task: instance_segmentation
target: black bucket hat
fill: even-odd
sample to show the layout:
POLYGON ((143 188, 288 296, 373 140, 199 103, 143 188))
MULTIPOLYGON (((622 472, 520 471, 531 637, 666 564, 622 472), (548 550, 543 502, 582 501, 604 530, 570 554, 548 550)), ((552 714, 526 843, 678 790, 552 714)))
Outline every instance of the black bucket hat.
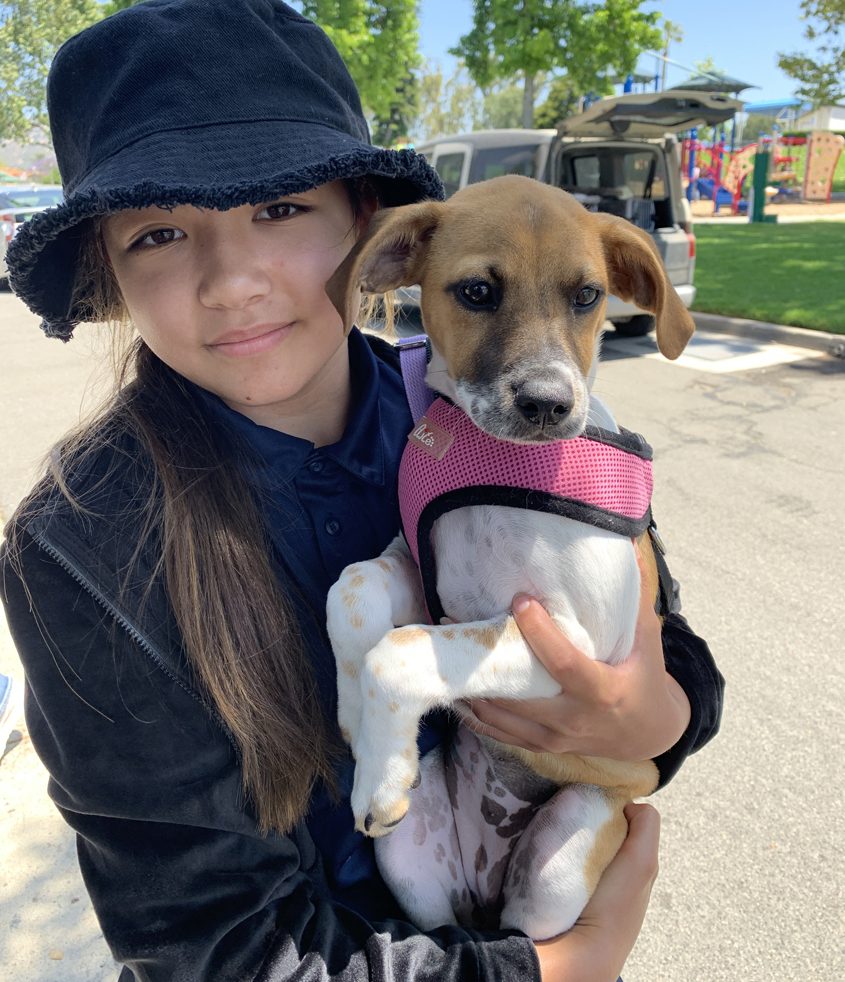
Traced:
POLYGON ((86 304, 73 299, 80 246, 88 219, 132 207, 191 205, 222 210, 307 190, 333 180, 370 177, 386 206, 443 196, 441 181, 423 158, 410 150, 392 151, 372 146, 355 86, 333 45, 321 29, 279 0, 148 0, 105 19, 68 40, 57 52, 48 78, 48 103, 53 139, 66 197, 63 204, 32 216, 9 245, 7 261, 11 287, 42 320, 44 333, 68 341, 76 324, 86 316, 86 304))

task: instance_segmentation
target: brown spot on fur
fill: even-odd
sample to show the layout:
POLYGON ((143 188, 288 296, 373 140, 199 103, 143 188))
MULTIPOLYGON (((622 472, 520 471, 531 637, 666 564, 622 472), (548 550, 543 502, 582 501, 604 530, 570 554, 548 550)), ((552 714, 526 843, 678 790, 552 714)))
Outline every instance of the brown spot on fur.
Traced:
POLYGON ((357 573, 349 578, 349 586, 353 589, 359 589, 364 586, 366 581, 364 576, 359 573, 357 573))
POLYGON ((455 636, 455 632, 454 629, 447 629, 442 632, 442 637, 447 640, 453 640, 455 636))
POLYGON ((390 572, 391 570, 390 564, 384 559, 377 559, 375 562, 379 569, 385 572, 390 572))
POLYGON ((589 894, 593 892, 601 876, 618 851, 625 839, 627 834, 628 824, 623 811, 625 801, 622 797, 610 801, 613 813, 610 819, 598 830, 595 842, 586 860, 584 873, 586 886, 589 894))
POLYGON ((409 645, 428 639, 429 632, 422 628, 417 628, 411 627, 409 628, 402 628, 397 630, 392 633, 391 640, 395 645, 409 645))
POLYGON ((400 708, 399 703, 395 701, 391 701, 388 705, 388 711, 394 714, 398 712, 400 708))
POLYGON ((368 696, 371 698, 375 698, 375 691, 373 688, 369 688, 368 691, 368 696))
POLYGON ((356 629, 360 629, 363 627, 364 623, 363 617, 357 613, 350 616, 349 621, 351 626, 356 629))
POLYGON ((347 660, 342 662, 341 667, 343 673, 352 679, 357 679, 360 674, 359 666, 351 661, 347 660))
POLYGON ((491 626, 481 628, 463 628, 462 635, 467 638, 476 642, 488 650, 493 649, 501 636, 501 629, 491 626))

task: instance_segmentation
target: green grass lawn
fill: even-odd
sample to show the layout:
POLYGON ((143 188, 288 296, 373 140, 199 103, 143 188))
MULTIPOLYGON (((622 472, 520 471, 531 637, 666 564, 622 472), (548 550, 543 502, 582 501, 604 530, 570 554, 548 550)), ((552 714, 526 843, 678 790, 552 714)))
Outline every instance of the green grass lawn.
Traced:
POLYGON ((801 223, 731 225, 699 224, 695 226, 697 249, 695 310, 798 326, 845 334, 845 222, 805 222, 801 223))

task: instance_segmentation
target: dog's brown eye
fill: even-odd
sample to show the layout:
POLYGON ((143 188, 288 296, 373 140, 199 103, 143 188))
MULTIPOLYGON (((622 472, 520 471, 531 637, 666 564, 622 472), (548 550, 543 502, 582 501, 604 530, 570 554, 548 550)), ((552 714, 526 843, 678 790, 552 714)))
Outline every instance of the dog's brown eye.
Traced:
POLYGON ((588 308, 595 304, 599 297, 600 293, 595 287, 584 287, 579 290, 574 299, 575 306, 581 308, 588 308))
POLYGON ((495 304, 494 292, 492 287, 488 282, 481 280, 474 280, 463 284, 459 287, 458 292, 459 298, 469 306, 476 307, 493 307, 495 304))

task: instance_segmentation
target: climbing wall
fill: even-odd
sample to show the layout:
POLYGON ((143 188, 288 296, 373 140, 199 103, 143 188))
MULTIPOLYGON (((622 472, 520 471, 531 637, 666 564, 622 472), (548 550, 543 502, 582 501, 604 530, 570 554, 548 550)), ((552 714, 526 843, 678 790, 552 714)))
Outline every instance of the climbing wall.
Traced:
POLYGON ((842 135, 826 131, 813 131, 808 139, 803 190, 803 198, 807 201, 829 201, 833 175, 845 141, 842 135))

